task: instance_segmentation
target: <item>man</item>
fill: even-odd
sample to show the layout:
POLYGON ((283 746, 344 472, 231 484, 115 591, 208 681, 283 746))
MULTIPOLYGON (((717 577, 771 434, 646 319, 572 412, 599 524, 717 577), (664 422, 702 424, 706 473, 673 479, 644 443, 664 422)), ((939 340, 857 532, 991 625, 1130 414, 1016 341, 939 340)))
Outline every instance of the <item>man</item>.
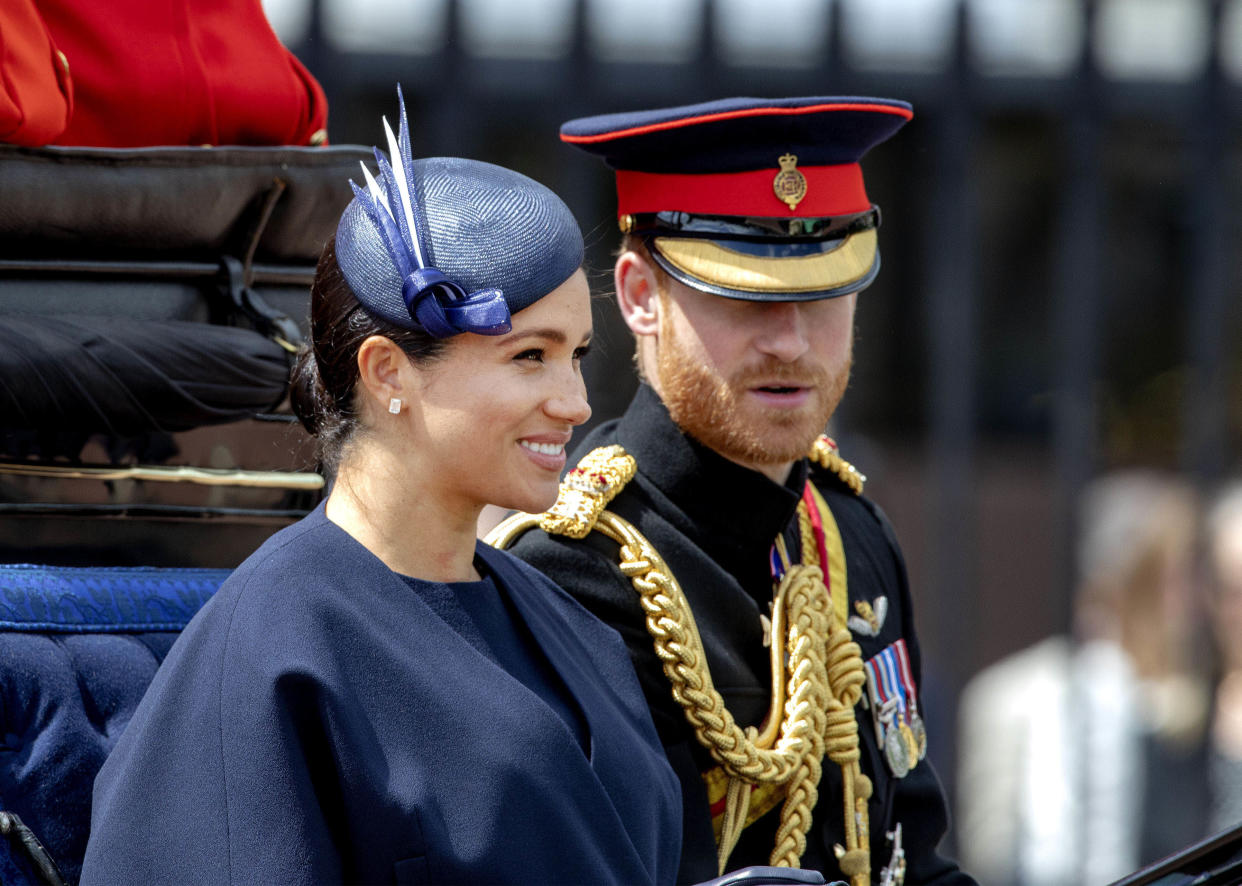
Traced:
POLYGON ((911 118, 910 105, 885 99, 734 99, 693 106, 570 121, 561 139, 600 155, 617 171, 620 225, 625 237, 614 269, 619 308, 637 340, 637 363, 644 382, 624 416, 597 429, 580 448, 555 508, 540 519, 515 517, 491 536, 545 572, 623 634, 664 744, 683 787, 685 834, 679 881, 698 882, 739 867, 772 863, 814 869, 852 882, 971 883, 934 849, 947 826, 942 790, 928 763, 918 695, 920 664, 903 561, 887 522, 861 494, 863 479, 821 435, 848 384, 856 298, 878 273, 878 210, 865 195, 858 159, 911 118))

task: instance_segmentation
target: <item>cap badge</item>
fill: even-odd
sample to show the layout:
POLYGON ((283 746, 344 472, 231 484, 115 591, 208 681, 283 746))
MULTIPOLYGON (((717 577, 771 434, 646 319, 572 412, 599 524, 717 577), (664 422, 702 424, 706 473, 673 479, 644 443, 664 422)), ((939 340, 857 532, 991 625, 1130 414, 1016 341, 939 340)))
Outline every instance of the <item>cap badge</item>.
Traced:
POLYGON ((790 210, 794 210, 799 202, 806 196, 808 186, 805 176, 796 168, 797 160, 796 155, 788 153, 777 158, 781 168, 773 180, 773 187, 776 197, 789 206, 790 210))

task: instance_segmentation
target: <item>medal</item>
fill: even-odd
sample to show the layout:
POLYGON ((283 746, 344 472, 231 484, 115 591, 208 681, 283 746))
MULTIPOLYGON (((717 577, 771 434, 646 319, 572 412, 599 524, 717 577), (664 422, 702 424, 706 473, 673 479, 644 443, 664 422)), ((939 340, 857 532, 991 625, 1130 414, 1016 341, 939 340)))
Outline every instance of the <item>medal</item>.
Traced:
POLYGON ((925 726, 918 712, 916 693, 904 640, 898 640, 865 663, 865 668, 877 741, 893 776, 901 779, 925 757, 927 740, 925 726))
POLYGON ((925 725, 919 713, 917 695, 904 638, 895 642, 898 674, 903 686, 908 709, 907 718, 917 752, 916 760, 921 760, 926 756, 927 740, 925 725))
POLYGON ((912 733, 917 753, 917 759, 922 760, 926 755, 927 741, 926 730, 922 719, 918 714, 916 709, 911 714, 909 727, 912 733))
POLYGON ((911 728, 904 719, 898 723, 898 730, 906 747, 908 758, 911 768, 920 760, 918 744, 911 728))
POLYGON ((883 743, 885 757, 891 771, 896 778, 903 778, 909 772, 911 763, 908 747, 901 733, 900 729, 891 724, 885 728, 883 743))

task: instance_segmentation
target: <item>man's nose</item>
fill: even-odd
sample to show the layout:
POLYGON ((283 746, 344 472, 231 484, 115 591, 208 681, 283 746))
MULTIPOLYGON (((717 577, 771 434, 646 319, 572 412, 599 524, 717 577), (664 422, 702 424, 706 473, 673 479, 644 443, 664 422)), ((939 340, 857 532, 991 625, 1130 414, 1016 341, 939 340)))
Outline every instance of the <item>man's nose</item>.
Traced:
POLYGON ((754 344, 759 351, 783 362, 794 362, 806 353, 809 348, 806 316, 797 302, 773 302, 762 304, 754 344))
POLYGON ((574 371, 571 377, 566 378, 560 390, 545 401, 544 410, 550 416, 573 426, 581 425, 591 417, 592 410, 587 399, 587 393, 584 381, 580 373, 574 371))

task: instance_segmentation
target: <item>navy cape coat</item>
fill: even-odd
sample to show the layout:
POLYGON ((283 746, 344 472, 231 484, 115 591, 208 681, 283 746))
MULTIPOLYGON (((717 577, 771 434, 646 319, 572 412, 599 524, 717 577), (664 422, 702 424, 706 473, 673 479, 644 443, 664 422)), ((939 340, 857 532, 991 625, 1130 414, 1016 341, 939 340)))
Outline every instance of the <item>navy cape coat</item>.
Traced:
POLYGON ((395 883, 670 883, 676 876, 681 835, 678 784, 663 754, 624 646, 618 636, 531 567, 480 543, 476 553, 510 597, 579 709, 589 732, 589 756, 551 707, 459 636, 397 575, 324 515, 322 505, 304 520, 277 533, 240 566, 182 633, 98 777, 82 883, 395 883))

